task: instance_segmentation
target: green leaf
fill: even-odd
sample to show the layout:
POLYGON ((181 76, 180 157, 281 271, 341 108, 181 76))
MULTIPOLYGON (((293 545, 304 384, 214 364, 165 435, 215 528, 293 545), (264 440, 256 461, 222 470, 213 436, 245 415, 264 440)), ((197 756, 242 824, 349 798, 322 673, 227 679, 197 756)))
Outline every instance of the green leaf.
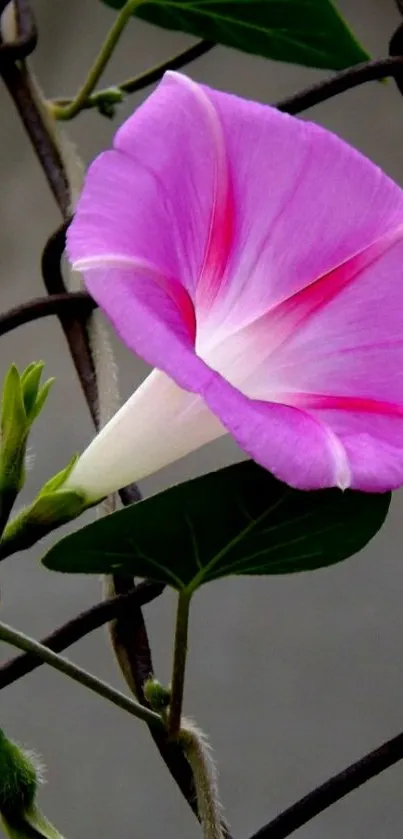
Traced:
POLYGON ((79 457, 79 454, 74 454, 68 464, 64 468, 45 483, 41 489, 39 495, 40 496, 48 495, 57 491, 62 488, 73 469, 79 457))
POLYGON ((42 410, 48 397, 50 391, 55 381, 54 376, 46 381, 38 391, 34 407, 30 415, 31 422, 38 417, 42 410))
POLYGON ((37 399, 40 381, 44 366, 44 362, 36 362, 30 364, 21 375, 21 381, 25 410, 28 419, 35 407, 35 404, 37 399))
POLYGON ((64 538, 49 551, 42 561, 46 567, 61 572, 98 574, 119 573, 152 578, 180 590, 186 588, 194 589, 207 581, 234 574, 282 574, 309 570, 333 564, 359 551, 378 531, 385 519, 390 501, 390 494, 369 494, 335 489, 312 492, 297 491, 279 482, 269 473, 250 460, 179 485, 103 518, 64 538))
POLYGON ((12 364, 8 370, 4 378, 1 404, 1 431, 3 446, 5 438, 12 434, 19 433, 19 430, 26 427, 26 415, 21 381, 19 371, 15 364, 12 364), (16 426, 18 431, 14 432, 16 426))
MULTIPOLYGON (((272 59, 326 69, 341 69, 368 59, 368 55, 358 42, 330 0, 145 0, 136 7, 134 14, 151 23, 167 29, 179 30, 230 47, 272 59)), ((102 0, 108 5, 120 10, 125 4, 124 0, 102 0)))
POLYGON ((29 427, 26 414, 22 384, 19 371, 13 363, 6 374, 3 385, 1 404, 1 412, 0 427, 1 431, 0 448, 0 500, 1 516, 3 520, 3 508, 8 509, 23 486, 25 478, 25 468, 24 463, 29 427))
POLYGON ((33 362, 20 374, 15 364, 11 365, 5 376, 1 398, 0 421, 0 515, 3 524, 5 517, 5 509, 8 515, 18 493, 22 489, 25 479, 25 455, 28 438, 31 427, 44 405, 53 380, 49 380, 40 388, 40 383, 44 362, 33 362))

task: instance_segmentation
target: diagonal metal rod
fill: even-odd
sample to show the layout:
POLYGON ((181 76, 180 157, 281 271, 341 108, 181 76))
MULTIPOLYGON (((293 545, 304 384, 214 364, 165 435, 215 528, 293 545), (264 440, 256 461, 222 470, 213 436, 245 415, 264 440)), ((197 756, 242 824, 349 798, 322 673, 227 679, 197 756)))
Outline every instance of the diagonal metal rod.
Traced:
MULTIPOLYGON (((144 581, 128 592, 105 600, 91 607, 58 628, 42 640, 41 644, 53 651, 58 653, 63 651, 98 628, 125 613, 130 614, 135 606, 143 606, 160 596, 165 588, 163 584, 144 581)), ((12 658, 0 667, 0 691, 39 667, 45 662, 30 652, 26 652, 12 658)))
POLYGON ((285 839, 308 822, 335 803, 376 776, 403 759, 403 732, 383 744, 363 757, 310 792, 252 835, 249 839, 285 839))
POLYGON ((365 83, 395 76, 403 72, 403 55, 395 55, 382 59, 363 63, 341 71, 291 96, 276 103, 278 109, 293 115, 300 113, 331 98, 365 83))
POLYGON ((96 307, 96 303, 92 299, 86 292, 66 292, 62 293, 36 298, 29 301, 0 314, 0 336, 6 334, 22 325, 48 316, 55 315, 71 314, 75 315, 86 316, 96 307))

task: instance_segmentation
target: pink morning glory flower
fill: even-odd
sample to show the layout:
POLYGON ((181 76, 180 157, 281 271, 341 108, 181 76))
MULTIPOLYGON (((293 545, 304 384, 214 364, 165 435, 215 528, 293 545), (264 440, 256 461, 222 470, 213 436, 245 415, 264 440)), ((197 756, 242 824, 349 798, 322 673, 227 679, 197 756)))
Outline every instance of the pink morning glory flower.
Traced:
POLYGON ((75 268, 83 273, 88 290, 109 317, 125 344, 156 368, 81 456, 68 482, 97 497, 143 477, 228 431, 249 455, 283 481, 297 488, 351 487, 367 491, 383 491, 403 485, 403 191, 378 168, 331 133, 318 126, 281 113, 272 108, 204 87, 179 74, 168 73, 156 90, 116 133, 113 149, 102 153, 91 166, 68 236, 68 255, 75 268))

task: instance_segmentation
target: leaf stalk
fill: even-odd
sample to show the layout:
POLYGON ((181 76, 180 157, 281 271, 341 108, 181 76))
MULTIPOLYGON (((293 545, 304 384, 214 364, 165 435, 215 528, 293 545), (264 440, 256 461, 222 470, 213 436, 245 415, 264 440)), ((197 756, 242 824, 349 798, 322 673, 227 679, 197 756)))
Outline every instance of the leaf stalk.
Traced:
POLYGON ((95 61, 90 69, 87 77, 85 81, 70 104, 63 106, 59 106, 49 103, 48 106, 54 118, 60 120, 69 120, 75 117, 79 113, 94 90, 109 61, 126 26, 135 9, 143 0, 128 0, 125 4, 117 16, 105 40, 95 61))
POLYGON ((177 740, 180 731, 183 700, 186 663, 188 647, 188 633, 189 615, 192 592, 187 589, 183 589, 179 594, 178 600, 174 644, 174 651, 173 668, 171 690, 171 701, 168 720, 168 734, 171 740, 177 740))

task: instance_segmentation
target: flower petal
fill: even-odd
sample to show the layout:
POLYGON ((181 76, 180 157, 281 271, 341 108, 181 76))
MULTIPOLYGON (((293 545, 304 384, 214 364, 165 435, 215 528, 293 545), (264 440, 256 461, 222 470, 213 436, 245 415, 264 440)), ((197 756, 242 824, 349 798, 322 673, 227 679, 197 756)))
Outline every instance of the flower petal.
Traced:
MULTIPOLYGON (((115 149, 102 155, 90 169, 75 218, 69 230, 68 249, 76 268, 82 269, 90 292, 105 310, 126 344, 188 391, 200 395, 218 419, 214 419, 197 398, 187 395, 195 409, 195 430, 183 428, 183 447, 169 439, 140 468, 137 454, 127 479, 135 479, 165 464, 169 445, 178 456, 228 429, 248 453, 286 483, 306 489, 336 485, 382 490, 403 483, 403 381, 403 292, 401 288, 403 192, 376 167, 325 129, 284 115, 271 108, 203 88, 176 74, 168 74, 157 90, 116 135, 115 149), (198 424, 199 410, 207 427, 198 424)), ((124 427, 130 435, 131 413, 123 410, 124 427)), ((130 411, 141 407, 134 395, 130 411)), ((151 436, 160 426, 150 421, 151 436)), ((141 410, 152 416, 142 400, 141 410)))
POLYGON ((337 292, 321 305, 308 307, 303 299, 290 308, 286 339, 253 373, 246 387, 247 392, 256 395, 267 380, 277 391, 277 398, 311 413, 332 429, 346 448, 350 462, 353 485, 365 489, 398 487, 403 481, 403 317, 402 295, 403 229, 398 227, 394 236, 384 237, 367 250, 378 251, 378 259, 362 261, 361 271, 348 282, 340 284, 337 292))
POLYGON ((115 139, 115 147, 130 156, 131 160, 150 170, 158 183, 169 213, 166 219, 171 231, 174 226, 176 248, 182 253, 182 272, 181 279, 201 308, 210 306, 219 291, 232 242, 233 232, 233 203, 224 136, 220 119, 207 91, 182 74, 167 72, 156 92, 119 130, 115 139))
MULTIPOLYGON (((79 459, 64 487, 79 490, 95 500, 115 491, 134 480, 138 481, 205 444, 230 431, 242 448, 258 462, 288 484, 305 489, 338 485, 345 487, 349 482, 349 471, 344 450, 335 436, 318 420, 295 408, 250 400, 230 385, 217 373, 211 374, 200 396, 181 389, 163 373, 155 370, 94 439, 79 459)), ((199 381, 206 380, 203 370, 205 363, 196 358, 199 381)))
MULTIPOLYGON (((215 283, 220 281, 230 238, 228 177, 221 127, 213 106, 203 89, 186 78, 167 75, 163 83, 116 135, 115 150, 102 154, 90 167, 74 219, 68 231, 67 250, 75 268, 83 272, 90 293, 111 318, 123 340, 151 364, 163 368, 172 373, 180 356, 182 343, 194 343, 196 326, 193 302, 197 288, 199 302, 215 295, 215 283)), ((191 379, 184 369, 178 381, 185 387, 191 379)))
POLYGON ((225 434, 226 430, 214 414, 210 412, 200 397, 181 389, 163 373, 154 370, 136 391, 93 440, 78 461, 64 486, 68 488, 84 490, 88 497, 95 499, 105 496, 134 481, 138 481, 205 444, 225 434))
POLYGON ((397 386, 396 396, 403 402, 403 391, 399 386, 400 376, 391 384, 390 370, 385 367, 388 350, 392 362, 401 367, 401 357, 396 345, 403 333, 400 280, 403 254, 403 225, 400 225, 339 266, 269 310, 260 318, 216 345, 211 345, 204 357, 246 393, 254 398, 279 400, 280 394, 302 391, 325 392, 330 384, 333 393, 348 385, 349 377, 353 379, 353 386, 346 394, 366 396, 369 384, 372 397, 382 398, 381 385, 386 386, 386 398, 390 399, 393 388, 397 386), (377 347, 383 348, 382 363, 376 364, 377 347), (376 393, 373 388, 375 369, 377 378, 376 393), (359 363, 362 343, 364 355, 359 363), (368 347, 368 334, 373 338, 368 347), (368 363, 372 367, 369 376, 368 363))
POLYGON ((403 192, 376 166, 337 137, 319 126, 289 116, 269 107, 206 88, 223 127, 234 207, 233 243, 217 311, 213 311, 205 332, 220 327, 224 335, 253 320, 347 260, 403 222, 403 192))
POLYGON ((68 238, 68 248, 71 261, 76 262, 91 256, 107 255, 112 253, 144 259, 151 262, 170 279, 175 277, 194 295, 198 284, 209 294, 209 287, 220 279, 230 237, 228 175, 225 149, 221 125, 210 99, 200 86, 183 76, 167 74, 156 91, 119 130, 115 138, 115 150, 101 155, 89 169, 85 189, 78 205, 79 227, 72 223, 68 238))
POLYGON ((351 479, 349 464, 344 447, 328 427, 305 411, 290 406, 249 399, 230 385, 218 373, 208 384, 202 395, 210 408, 220 419, 238 443, 251 457, 281 480, 296 488, 303 489, 325 488, 336 485, 345 488, 350 485, 351 479))

